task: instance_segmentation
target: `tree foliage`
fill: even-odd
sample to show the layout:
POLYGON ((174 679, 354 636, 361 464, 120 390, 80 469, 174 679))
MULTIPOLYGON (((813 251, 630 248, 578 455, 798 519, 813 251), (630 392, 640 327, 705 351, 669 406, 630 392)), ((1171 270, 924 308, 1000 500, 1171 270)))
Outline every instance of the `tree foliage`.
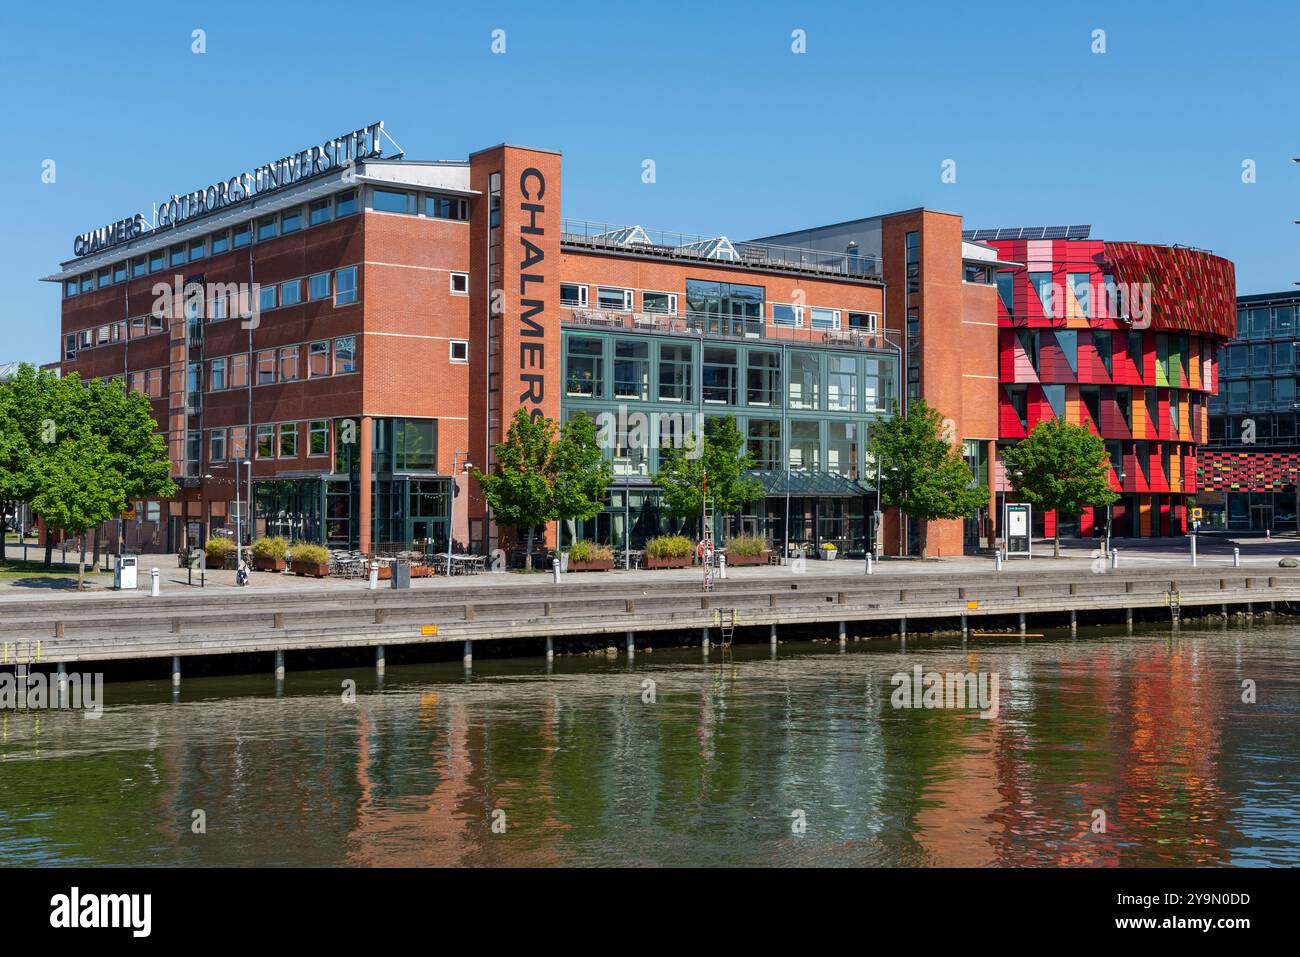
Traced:
POLYGON ((534 419, 522 408, 515 412, 505 440, 494 447, 496 464, 491 475, 475 469, 475 475, 498 524, 525 531, 527 562, 531 569, 535 528, 550 521, 593 518, 603 507, 603 495, 612 477, 612 468, 602 454, 591 418, 578 415, 565 424, 557 441, 555 421, 545 417, 534 419))
POLYGON ((987 488, 976 485, 958 446, 946 435, 941 413, 920 398, 909 403, 907 417, 900 415, 896 403, 891 416, 872 425, 867 451, 880 465, 882 507, 894 507, 921 524, 922 556, 926 555, 926 522, 965 517, 988 503, 987 488))
POLYGON ((702 448, 688 442, 683 447, 669 446, 660 449, 660 466, 653 479, 662 490, 664 510, 669 514, 681 518, 699 518, 702 514, 706 472, 707 492, 718 514, 734 514, 742 511, 746 505, 762 497, 764 493, 761 482, 743 473, 753 467, 753 457, 732 416, 708 418, 703 437, 695 437, 696 442, 702 441, 702 448))
MULTIPOLYGON (((1018 497, 1042 511, 1075 514, 1088 507, 1103 507, 1115 501, 1119 496, 1111 491, 1109 481, 1109 457, 1102 438, 1084 426, 1066 423, 1061 417, 1039 422, 1027 437, 1004 450, 1003 457, 1012 486, 1018 497)), ((1054 541, 1055 555, 1060 555, 1059 532, 1054 541)))

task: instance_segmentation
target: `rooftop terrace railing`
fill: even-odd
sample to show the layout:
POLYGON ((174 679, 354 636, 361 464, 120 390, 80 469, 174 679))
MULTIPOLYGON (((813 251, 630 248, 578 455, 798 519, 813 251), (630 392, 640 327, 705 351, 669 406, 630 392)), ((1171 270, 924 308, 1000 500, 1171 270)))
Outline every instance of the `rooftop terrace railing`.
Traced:
POLYGON ((760 318, 734 317, 688 312, 681 315, 589 309, 562 302, 561 323, 593 328, 746 341, 794 342, 871 350, 899 351, 899 345, 881 330, 796 326, 772 323, 760 318))
POLYGON ((705 261, 733 264, 741 268, 789 270, 829 276, 879 280, 883 278, 883 266, 880 257, 848 254, 816 249, 731 240, 725 236, 704 236, 632 226, 587 221, 565 220, 561 224, 562 242, 573 246, 617 252, 659 256, 671 259, 705 261))

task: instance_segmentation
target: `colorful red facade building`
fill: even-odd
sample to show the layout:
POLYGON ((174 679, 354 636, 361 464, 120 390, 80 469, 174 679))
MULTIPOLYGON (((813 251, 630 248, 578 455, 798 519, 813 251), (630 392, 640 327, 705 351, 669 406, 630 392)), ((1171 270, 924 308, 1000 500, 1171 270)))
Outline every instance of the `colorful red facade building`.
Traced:
MULTIPOLYGON (((1207 402, 1217 389, 1218 352, 1235 327, 1235 276, 1232 262, 1197 249, 1092 240, 1087 226, 972 231, 966 238, 991 244, 1003 259, 1023 264, 998 271, 1000 441, 1005 444, 1025 437, 1041 421, 1055 417, 1086 426, 1104 439, 1112 463, 1111 488, 1122 496, 1109 510, 1114 536, 1153 537, 1182 534, 1187 529, 1187 501, 1197 490, 1197 449, 1208 437, 1207 402)), ((1036 515, 1036 534, 1098 536, 1106 534, 1107 509, 1086 509, 1078 516, 1036 515)), ((999 495, 1008 494, 1007 476, 998 472, 999 495)))

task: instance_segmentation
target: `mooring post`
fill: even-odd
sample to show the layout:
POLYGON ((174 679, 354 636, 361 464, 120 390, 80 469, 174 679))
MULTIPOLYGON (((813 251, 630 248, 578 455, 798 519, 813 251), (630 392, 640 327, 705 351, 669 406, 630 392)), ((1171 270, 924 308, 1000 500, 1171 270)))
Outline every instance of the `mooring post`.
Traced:
MULTIPOLYGON (((181 664, 179 656, 172 656, 171 669, 171 682, 174 686, 178 686, 181 682, 181 664)), ((60 672, 62 676, 62 665, 60 665, 60 672)))
POLYGON ((701 646, 704 654, 708 654, 710 646, 709 635, 709 630, 707 626, 702 629, 702 644, 701 646))
POLYGON ((66 663, 59 661, 56 665, 56 674, 57 682, 61 691, 65 688, 67 681, 67 676, 66 663))
POLYGON ((900 618, 899 630, 900 638, 905 639, 907 635, 907 618, 904 616, 900 618))
POLYGON ((466 639, 463 644, 463 664, 466 669, 471 668, 473 659, 472 646, 471 640, 466 639))
POLYGON ((963 612, 960 617, 961 631, 963 638, 967 637, 968 633, 968 619, 967 614, 963 612))
POLYGON ((775 650, 778 643, 778 626, 774 623, 770 625, 770 644, 772 649, 775 650))
POLYGON ((842 650, 845 648, 847 642, 846 623, 845 621, 840 621, 838 625, 838 632, 839 644, 842 650))
POLYGON ((1019 632, 1021 636, 1026 636, 1026 614, 1022 611, 1019 615, 1019 632))
POLYGON ((545 640, 545 652, 547 660, 553 660, 555 656, 553 636, 547 636, 545 640))
POLYGON ((284 652, 281 649, 274 652, 274 676, 277 681, 282 681, 285 676, 284 652))
POLYGON ((635 633, 629 630, 626 634, 626 650, 629 660, 635 656, 635 633))
POLYGON ((1225 620, 1228 616, 1228 605, 1224 602, 1221 606, 1221 613, 1225 620))
POLYGON ((380 644, 375 647, 375 664, 377 672, 381 673, 385 670, 386 662, 386 650, 384 645, 380 644))
POLYGON ((1077 610, 1071 608, 1070 615, 1070 628, 1072 636, 1077 636, 1077 610))
POLYGON ((1133 613, 1133 609, 1130 607, 1125 609, 1126 615, 1126 630, 1131 634, 1133 630, 1133 624, 1134 618, 1133 613))

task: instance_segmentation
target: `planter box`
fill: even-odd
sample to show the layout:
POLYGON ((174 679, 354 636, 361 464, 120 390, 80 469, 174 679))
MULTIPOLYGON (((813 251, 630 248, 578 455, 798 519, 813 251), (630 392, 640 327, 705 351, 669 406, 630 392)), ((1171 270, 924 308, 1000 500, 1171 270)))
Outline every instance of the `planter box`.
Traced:
POLYGON ((567 570, 571 572, 588 572, 612 570, 614 566, 614 559, 595 559, 584 561, 580 561, 570 558, 567 563, 567 570))
POLYGON ((255 570, 270 572, 283 572, 286 568, 286 561, 283 559, 276 559, 258 558, 254 557, 252 560, 252 565, 255 570))
POLYGON ((411 568, 411 576, 414 578, 431 577, 434 573, 431 566, 423 564, 414 564, 411 568))
POLYGON ((735 567, 752 566, 756 566, 768 564, 769 560, 770 552, 765 551, 757 555, 739 555, 727 554, 726 559, 726 563, 729 568, 735 567))
POLYGON ((647 555, 643 561, 643 567, 647 569, 689 568, 693 563, 693 556, 665 557, 654 557, 647 555))
POLYGON ((290 566, 294 574, 300 576, 323 578, 328 576, 328 564, 319 564, 297 561, 293 561, 290 566))
POLYGON ((823 560, 835 560, 838 556, 838 550, 818 549, 823 560))

